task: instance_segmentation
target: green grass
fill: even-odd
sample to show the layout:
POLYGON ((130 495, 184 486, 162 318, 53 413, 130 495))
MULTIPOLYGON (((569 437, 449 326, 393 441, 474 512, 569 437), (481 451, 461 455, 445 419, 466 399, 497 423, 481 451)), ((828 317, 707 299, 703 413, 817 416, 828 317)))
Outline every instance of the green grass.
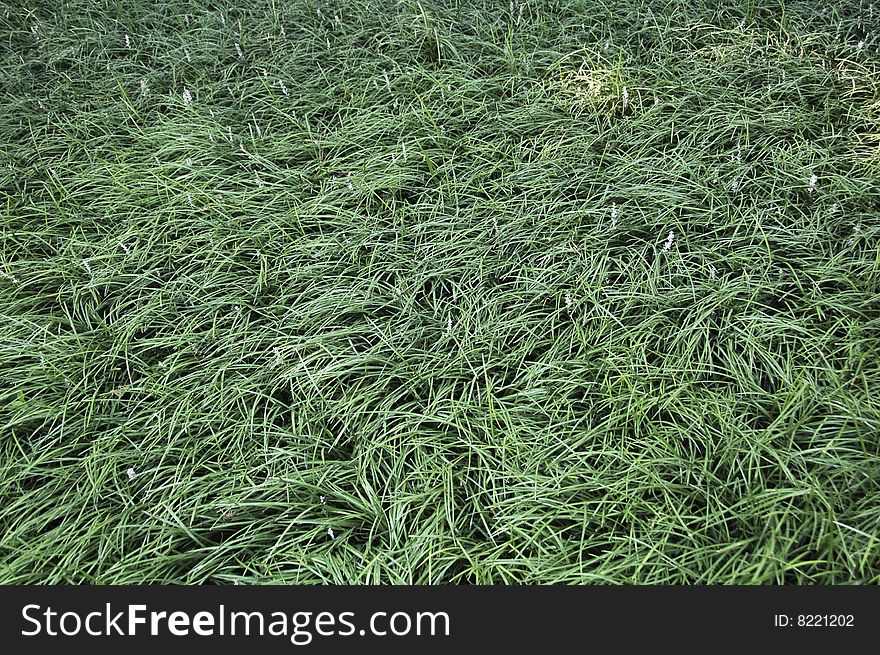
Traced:
POLYGON ((0 583, 831 583, 880 583, 880 3, 744 2, 647 2, 402 0, 177 2, 59 0, 8 4, 0 12, 0 217, 0 583))

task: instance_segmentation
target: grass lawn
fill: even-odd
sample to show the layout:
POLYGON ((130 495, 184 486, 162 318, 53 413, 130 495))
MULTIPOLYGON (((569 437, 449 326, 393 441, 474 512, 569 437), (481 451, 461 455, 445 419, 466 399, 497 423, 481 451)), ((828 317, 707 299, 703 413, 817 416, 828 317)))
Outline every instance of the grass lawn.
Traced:
POLYGON ((401 583, 746 583, 880 583, 880 2, 687 1, 293 0, 239 1, 29 0, 0 8, 0 583, 401 583))

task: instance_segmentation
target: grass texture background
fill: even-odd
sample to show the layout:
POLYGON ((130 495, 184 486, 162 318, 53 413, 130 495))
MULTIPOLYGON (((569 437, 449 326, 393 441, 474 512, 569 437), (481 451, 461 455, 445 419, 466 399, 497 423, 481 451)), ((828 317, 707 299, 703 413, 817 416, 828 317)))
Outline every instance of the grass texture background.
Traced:
POLYGON ((59 0, 4 3, 0 11, 0 247, 0 583, 416 583, 747 583, 880 583, 880 7, 866 2, 659 2, 393 0, 185 2, 59 0))

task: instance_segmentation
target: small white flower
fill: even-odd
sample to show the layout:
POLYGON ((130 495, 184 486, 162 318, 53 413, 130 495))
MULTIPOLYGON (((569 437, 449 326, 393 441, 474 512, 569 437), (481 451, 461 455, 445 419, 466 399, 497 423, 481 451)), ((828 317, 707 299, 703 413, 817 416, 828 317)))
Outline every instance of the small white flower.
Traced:
POLYGON ((282 92, 286 97, 289 93, 288 89, 283 81, 279 79, 278 82, 282 91, 282 92))
POLYGON ((129 35, 126 33, 124 36, 125 43, 125 47, 128 49, 132 49, 131 41, 129 35))
POLYGON ((572 296, 570 292, 565 293, 565 304, 567 309, 569 310, 571 309, 573 305, 573 301, 572 296))
POLYGON ((626 107, 628 103, 629 95, 627 87, 623 87, 622 95, 623 97, 623 101, 624 107, 626 107))
POLYGON ((191 92, 187 88, 183 88, 182 94, 182 98, 185 105, 189 105, 193 99, 191 92))
POLYGON ((859 52, 863 50, 864 48, 864 41, 859 41, 857 45, 857 51, 859 52))
POLYGON ((141 94, 144 96, 148 95, 150 90, 145 79, 141 79, 140 82, 140 86, 141 94))
POLYGON ((241 59, 243 59, 243 53, 240 44, 236 42, 234 45, 238 56, 241 59))
POLYGON ((282 37, 286 37, 285 29, 284 28, 283 24, 281 24, 280 26, 279 24, 280 32, 280 33, 282 37))
POLYGON ((739 24, 739 29, 741 30, 745 29, 746 25, 746 20, 744 19, 742 19, 739 24))
POLYGON ((328 527, 327 532, 328 536, 332 539, 335 539, 335 535, 333 530, 332 527, 328 527))
POLYGON ((0 271, 0 276, 10 281, 14 284, 18 284, 19 282, 17 278, 10 274, 0 271))
POLYGON ((613 203, 612 206, 611 213, 612 227, 616 227, 616 221, 618 214, 616 203, 613 203))
POLYGON ((451 315, 448 317, 446 331, 447 335, 452 333, 453 323, 451 315))
POLYGON ((184 48, 184 52, 185 58, 187 62, 191 62, 191 57, 189 52, 187 48, 184 48))
POLYGON ((670 231, 665 241, 663 246, 663 250, 666 251, 670 250, 675 238, 674 232, 670 231))
POLYGON ((817 186, 818 180, 818 178, 815 173, 810 176, 809 189, 811 192, 815 190, 817 186))
POLYGON ((129 479, 130 480, 134 480, 137 474, 134 468, 128 468, 126 472, 129 479))
POLYGON ((192 167, 193 164, 193 160, 191 158, 187 158, 186 161, 187 166, 192 167))
POLYGON ((715 280, 717 276, 717 270, 715 266, 714 265, 710 265, 710 279, 715 280))
POLYGON ((221 12, 220 17, 220 21, 223 26, 226 26, 226 21, 225 17, 221 12))
POLYGON ((325 505, 326 504, 326 500, 324 495, 320 495, 319 500, 319 501, 321 505, 325 505))
POLYGON ((184 14, 184 20, 186 25, 189 26, 190 24, 190 18, 189 14, 184 14))

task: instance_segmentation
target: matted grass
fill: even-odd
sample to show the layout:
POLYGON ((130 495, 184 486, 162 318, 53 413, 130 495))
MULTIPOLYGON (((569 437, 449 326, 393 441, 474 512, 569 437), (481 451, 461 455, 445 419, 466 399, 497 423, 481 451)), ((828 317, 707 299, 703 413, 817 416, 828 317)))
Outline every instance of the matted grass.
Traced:
POLYGON ((2 259, 0 263, 0 583, 880 583, 880 41, 880 4, 765 2, 394 1, 156 2, 63 0, 9 5, 0 12, 2 259))

